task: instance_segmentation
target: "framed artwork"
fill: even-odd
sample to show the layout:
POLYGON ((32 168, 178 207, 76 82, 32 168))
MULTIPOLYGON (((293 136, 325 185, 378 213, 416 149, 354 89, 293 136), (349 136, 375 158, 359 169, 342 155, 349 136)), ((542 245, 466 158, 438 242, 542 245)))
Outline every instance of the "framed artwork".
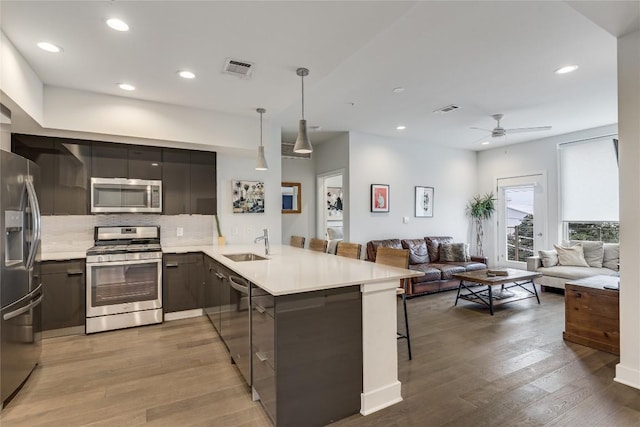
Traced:
POLYGON ((233 213, 265 213, 265 201, 264 182, 255 181, 232 180, 232 203, 233 213))
POLYGON ((415 217, 433 217, 433 211, 434 187, 429 187, 415 186, 415 217))
POLYGON ((371 184, 371 212, 389 212, 389 185, 383 184, 371 184))
POLYGON ((344 201, 343 190, 341 187, 327 187, 327 220, 343 220, 343 205, 344 201))

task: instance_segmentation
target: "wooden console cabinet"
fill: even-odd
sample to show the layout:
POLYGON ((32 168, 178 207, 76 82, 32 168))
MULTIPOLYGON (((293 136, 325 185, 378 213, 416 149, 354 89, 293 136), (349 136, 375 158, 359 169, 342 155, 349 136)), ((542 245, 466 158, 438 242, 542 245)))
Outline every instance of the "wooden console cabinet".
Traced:
POLYGON ((589 278, 566 283, 565 290, 565 330, 562 335, 565 340, 615 354, 620 354, 619 311, 619 291, 602 288, 606 284, 617 285, 620 277, 602 276, 595 276, 589 278))

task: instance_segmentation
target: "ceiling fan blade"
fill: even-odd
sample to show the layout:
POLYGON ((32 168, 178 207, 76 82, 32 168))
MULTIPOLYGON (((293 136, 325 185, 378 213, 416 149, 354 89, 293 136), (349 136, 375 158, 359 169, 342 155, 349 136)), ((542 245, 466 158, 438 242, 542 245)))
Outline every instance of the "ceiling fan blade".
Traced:
POLYGON ((488 129, 481 128, 475 127, 470 127, 470 129, 479 130, 485 131, 486 132, 490 132, 491 134, 492 130, 488 129))
POLYGON ((505 132, 508 134, 520 133, 531 132, 542 131, 551 130, 553 126, 543 126, 541 127, 517 128, 511 129, 505 129, 505 132))

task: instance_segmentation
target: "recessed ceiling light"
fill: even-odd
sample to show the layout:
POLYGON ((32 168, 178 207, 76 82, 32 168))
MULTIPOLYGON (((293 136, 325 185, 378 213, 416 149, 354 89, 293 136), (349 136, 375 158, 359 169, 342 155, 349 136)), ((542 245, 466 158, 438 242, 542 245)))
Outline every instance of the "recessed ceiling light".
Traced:
POLYGON ((398 130, 405 130, 406 128, 406 126, 402 125, 400 125, 395 128, 398 130))
POLYGON ((179 71, 178 74, 181 77, 187 79, 193 79, 195 78, 195 74, 193 72, 184 70, 183 71, 179 71))
POLYGON ((135 90, 135 86, 125 83, 121 83, 117 86, 121 89, 127 91, 133 91, 135 90))
POLYGON ((484 141, 480 144, 483 145, 488 145, 491 143, 488 141, 484 141))
POLYGON ((61 52, 63 50, 60 47, 48 42, 40 42, 36 44, 39 48, 48 52, 57 53, 61 52))
POLYGON ((576 65, 571 65, 567 66, 564 66, 555 70, 554 72, 557 74, 565 74, 570 73, 578 69, 578 66, 576 65))
POLYGON ((397 87, 392 89, 392 92, 398 94, 396 93, 400 93, 404 91, 406 89, 403 87, 397 87))
POLYGON ((119 19, 115 18, 111 18, 106 21, 107 25, 114 30, 124 32, 129 30, 129 26, 123 21, 119 19))

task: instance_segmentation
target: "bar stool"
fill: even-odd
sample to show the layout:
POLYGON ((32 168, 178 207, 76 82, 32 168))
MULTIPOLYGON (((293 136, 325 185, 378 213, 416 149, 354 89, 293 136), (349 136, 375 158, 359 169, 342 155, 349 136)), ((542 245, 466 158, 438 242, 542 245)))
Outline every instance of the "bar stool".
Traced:
POLYGON ((360 244, 340 241, 337 245, 336 255, 356 259, 360 259, 362 245, 360 244))
POLYGON ((311 238, 310 241, 309 249, 318 252, 322 252, 326 253, 327 252, 328 242, 329 241, 315 238, 311 238))
MULTIPOLYGON (((378 247, 376 254, 376 258, 375 262, 380 264, 407 269, 408 269, 409 257, 409 251, 406 249, 396 249, 384 247, 378 247)), ((397 333, 399 339, 406 339, 407 341, 409 360, 412 360, 410 337, 406 301, 406 293, 407 279, 402 279, 402 287, 397 287, 396 292, 397 296, 401 296, 403 305, 405 325, 405 334, 397 333)))
POLYGON ((305 237, 297 236, 291 236, 290 241, 290 246, 301 248, 304 248, 305 241, 305 237))

